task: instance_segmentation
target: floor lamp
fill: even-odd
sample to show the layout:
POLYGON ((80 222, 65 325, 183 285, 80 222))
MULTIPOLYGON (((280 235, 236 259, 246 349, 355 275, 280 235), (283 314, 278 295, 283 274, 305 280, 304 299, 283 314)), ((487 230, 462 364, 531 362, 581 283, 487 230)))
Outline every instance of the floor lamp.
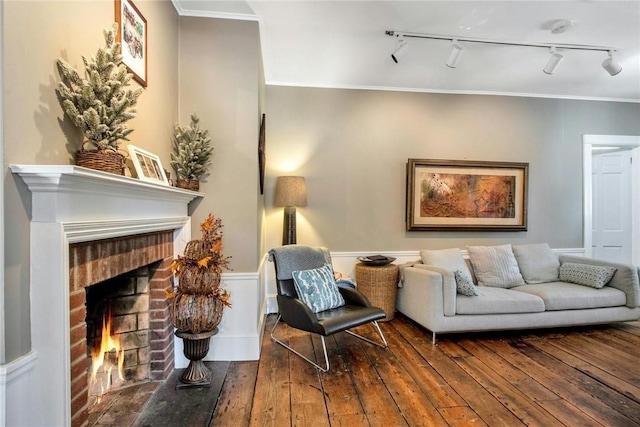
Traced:
POLYGON ((302 207, 307 206, 307 195, 305 181, 305 177, 293 176, 281 176, 277 177, 275 193, 275 206, 280 207, 284 207, 283 234, 282 245, 296 244, 296 207, 302 207))

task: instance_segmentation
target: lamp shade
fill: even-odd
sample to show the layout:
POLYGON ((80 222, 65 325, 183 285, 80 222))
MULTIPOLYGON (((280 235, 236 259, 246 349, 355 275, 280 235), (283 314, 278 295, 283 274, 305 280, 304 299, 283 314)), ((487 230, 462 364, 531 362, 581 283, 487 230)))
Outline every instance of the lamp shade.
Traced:
POLYGON ((275 200, 274 202, 275 206, 284 207, 294 206, 297 207, 302 207, 307 206, 307 196, 305 178, 298 176, 282 176, 277 177, 275 193, 275 200))

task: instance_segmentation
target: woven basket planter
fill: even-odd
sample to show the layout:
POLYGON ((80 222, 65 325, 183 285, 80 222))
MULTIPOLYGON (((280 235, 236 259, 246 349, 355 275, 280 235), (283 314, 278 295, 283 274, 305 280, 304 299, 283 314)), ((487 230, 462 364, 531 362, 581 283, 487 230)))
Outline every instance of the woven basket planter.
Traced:
POLYGON ((194 265, 186 265, 178 272, 178 292, 191 294, 204 295, 208 295, 214 292, 220 285, 221 278, 220 273, 211 268, 204 268, 194 265))
POLYGON ((169 306, 171 319, 173 324, 179 332, 199 333, 213 330, 221 321, 223 309, 223 304, 218 298, 205 295, 184 294, 179 292, 171 301, 169 306))
POLYGON ((176 186, 180 188, 186 189, 194 191, 198 191, 199 189, 199 180, 197 179, 187 179, 178 177, 176 182, 176 186))
POLYGON ((110 150, 92 151, 81 150, 76 153, 76 165, 79 166, 110 173, 118 175, 124 175, 125 161, 124 155, 110 150))

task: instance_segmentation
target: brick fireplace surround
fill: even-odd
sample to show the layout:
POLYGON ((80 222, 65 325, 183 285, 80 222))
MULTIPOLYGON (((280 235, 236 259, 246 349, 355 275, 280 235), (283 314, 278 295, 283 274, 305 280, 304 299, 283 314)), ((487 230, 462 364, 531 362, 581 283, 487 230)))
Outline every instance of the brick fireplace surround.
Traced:
POLYGON ((160 265, 152 270, 152 275, 149 279, 148 306, 149 359, 150 371, 145 380, 165 380, 174 368, 173 331, 170 321, 165 291, 172 288, 170 267, 173 257, 173 230, 127 237, 72 244, 69 250, 69 283, 71 398, 71 426, 82 426, 87 424, 89 404, 87 341, 86 304, 86 288, 152 263, 159 261, 160 265))
POLYGON ((55 426, 86 425, 87 387, 86 325, 85 320, 85 286, 153 262, 162 261, 150 281, 151 288, 149 309, 152 320, 152 367, 153 375, 164 377, 173 367, 172 333, 167 337, 154 336, 170 330, 164 300, 164 290, 168 285, 170 259, 182 252, 191 235, 190 202, 202 198, 203 194, 73 166, 43 165, 10 165, 11 171, 22 178, 31 193, 30 270, 31 371, 28 375, 28 389, 29 425, 55 426))

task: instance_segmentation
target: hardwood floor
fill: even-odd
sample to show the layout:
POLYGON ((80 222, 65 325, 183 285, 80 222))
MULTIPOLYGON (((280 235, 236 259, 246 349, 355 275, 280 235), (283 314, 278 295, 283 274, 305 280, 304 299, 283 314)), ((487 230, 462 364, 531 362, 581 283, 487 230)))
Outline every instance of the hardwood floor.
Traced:
MULTIPOLYGON (((271 314, 267 319, 260 361, 231 362, 210 426, 382 426, 556 426, 640 426, 640 321, 582 328, 482 334, 456 334, 440 336, 437 345, 432 346, 430 333, 401 315, 390 322, 380 324, 389 344, 386 350, 365 343, 343 332, 327 339, 331 370, 322 374, 300 358, 270 340, 269 333, 276 316, 271 314)), ((293 346, 322 360, 320 338, 280 325, 278 337, 285 336, 293 346)), ((375 338, 373 328, 366 326, 357 329, 364 335, 375 338)))

